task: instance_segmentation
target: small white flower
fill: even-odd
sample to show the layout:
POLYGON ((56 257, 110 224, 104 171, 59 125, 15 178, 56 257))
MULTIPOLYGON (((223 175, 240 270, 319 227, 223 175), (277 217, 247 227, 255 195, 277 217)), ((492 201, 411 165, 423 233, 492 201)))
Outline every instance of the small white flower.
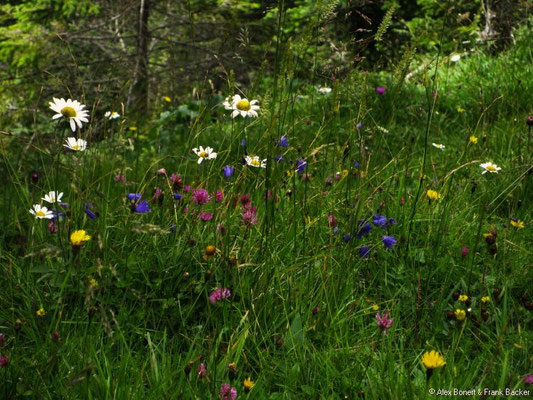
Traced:
POLYGON ((483 174, 487 173, 485 172, 496 173, 501 170, 501 168, 491 162, 487 162, 479 165, 485 170, 481 173, 483 174))
POLYGON ((49 102, 49 107, 57 113, 51 118, 56 119, 64 117, 70 124, 71 129, 74 133, 76 130, 76 126, 81 129, 82 125, 82 122, 88 123, 89 111, 83 109, 86 106, 75 100, 68 99, 68 100, 63 99, 53 98, 53 102, 49 102))
POLYGON ((29 210, 30 213, 34 215, 37 219, 51 219, 54 217, 54 213, 50 210, 47 209, 47 207, 43 207, 42 208, 40 204, 35 204, 32 209, 29 210))
POLYGON ((120 114, 118 112, 112 111, 108 111, 103 115, 110 120, 114 120, 120 118, 120 114))
POLYGON ((327 87, 319 87, 318 90, 319 93, 324 94, 329 94, 332 90, 331 88, 327 87))
POLYGON ((260 108, 258 104, 258 100, 254 100, 250 101, 245 98, 241 98, 240 95, 235 95, 231 98, 226 98, 223 104, 226 110, 233 110, 232 115, 232 119, 240 115, 244 118, 247 117, 259 117, 257 112, 260 108))
POLYGON ((388 132, 390 131, 385 128, 381 126, 377 126, 377 129, 385 133, 390 133, 388 132))
POLYGON ((198 160, 198 164, 201 164, 204 159, 214 159, 217 157, 217 153, 213 151, 214 150, 210 147, 206 147, 205 149, 201 146, 198 148, 194 148, 193 151, 199 158, 198 160))
POLYGON ((87 147, 87 143, 85 140, 81 139, 77 139, 73 137, 68 137, 66 140, 66 144, 63 145, 63 146, 75 151, 85 151, 87 147))
POLYGON ((58 202, 60 202, 63 195, 63 192, 59 193, 56 191, 50 191, 49 193, 44 196, 44 197, 40 199, 51 204, 58 202))
POLYGON ((267 159, 261 160, 259 156, 245 156, 245 160, 247 165, 252 167, 261 168, 266 168, 266 165, 267 159))
POLYGON ((432 143, 432 146, 437 148, 441 150, 444 150, 445 149, 445 145, 442 144, 432 143))
POLYGON ((460 60, 461 56, 460 54, 455 53, 450 56, 450 61, 454 62, 458 62, 460 60))

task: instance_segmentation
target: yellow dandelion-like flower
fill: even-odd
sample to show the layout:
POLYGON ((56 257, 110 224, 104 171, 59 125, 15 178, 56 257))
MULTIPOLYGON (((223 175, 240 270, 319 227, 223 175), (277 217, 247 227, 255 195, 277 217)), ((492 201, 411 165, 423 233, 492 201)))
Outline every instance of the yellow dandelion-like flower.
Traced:
POLYGON ((244 379, 243 384, 245 391, 248 392, 253 388, 255 384, 251 379, 249 376, 247 379, 244 379))
POLYGON ((427 369, 431 370, 442 367, 442 366, 446 365, 446 363, 444 357, 438 352, 434 350, 427 352, 425 352, 421 360, 423 364, 427 369))
POLYGON ((168 96, 164 96, 163 99, 165 102, 171 102, 171 98, 168 96))
POLYGON ((427 190, 426 195, 429 199, 433 201, 438 200, 442 197, 437 191, 433 190, 429 189, 431 190, 427 190))
POLYGON ((91 278, 88 283, 90 287, 97 288, 99 285, 97 280, 93 278, 91 278))
POLYGON ((460 321, 464 321, 466 318, 466 310, 456 309, 454 313, 455 314, 456 320, 460 321))
POLYGON ((472 144, 477 144, 478 142, 478 138, 476 136, 472 135, 469 138, 469 143, 472 144))
POLYGON ((490 300, 491 300, 489 296, 483 296, 481 299, 482 303, 486 303, 485 304, 490 302, 490 300))
POLYGON ((458 301, 460 302, 464 302, 468 301, 468 296, 464 294, 463 294, 459 296, 458 301))
POLYGON ((510 220, 510 224, 514 227, 518 229, 523 229, 525 226, 524 222, 520 220, 512 219, 510 220))
POLYGON ((379 305, 375 304, 372 306, 373 311, 379 311, 380 308, 379 305))
POLYGON ((457 112, 460 113, 464 113, 465 111, 462 107, 458 106, 457 108, 457 112))
POLYGON ((85 230, 76 230, 71 234, 70 239, 72 246, 81 246, 91 239, 91 236, 87 234, 85 230))
POLYGON ((42 307, 40 308, 36 311, 36 315, 41 318, 45 316, 47 314, 46 310, 42 307))

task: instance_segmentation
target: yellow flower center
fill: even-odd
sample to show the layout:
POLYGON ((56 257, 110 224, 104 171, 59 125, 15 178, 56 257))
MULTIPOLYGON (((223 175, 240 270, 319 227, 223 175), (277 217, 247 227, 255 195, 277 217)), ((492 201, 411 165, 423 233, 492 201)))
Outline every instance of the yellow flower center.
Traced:
POLYGON ((197 155, 200 155, 198 156, 202 158, 206 158, 208 157, 208 153, 204 151, 205 152, 201 152, 197 155))
POLYGON ((260 166, 261 164, 262 163, 258 160, 252 160, 251 163, 251 165, 256 166, 260 166))
POLYGON ((64 117, 69 118, 73 118, 77 116, 75 109, 71 107, 67 106, 61 109, 61 113, 64 117))
POLYGON ((72 146, 72 149, 77 150, 82 149, 80 148, 82 147, 77 144, 76 144, 72 146))
POLYGON ((46 216, 45 212, 44 212, 40 210, 41 211, 37 211, 36 214, 36 215, 40 217, 44 217, 46 216))
POLYGON ((251 105, 249 101, 244 99, 243 99, 236 104, 237 109, 241 110, 242 111, 248 111, 251 109, 251 105))
POLYGON ((496 170, 495 166, 491 165, 489 165, 485 168, 489 171, 496 171, 496 170))

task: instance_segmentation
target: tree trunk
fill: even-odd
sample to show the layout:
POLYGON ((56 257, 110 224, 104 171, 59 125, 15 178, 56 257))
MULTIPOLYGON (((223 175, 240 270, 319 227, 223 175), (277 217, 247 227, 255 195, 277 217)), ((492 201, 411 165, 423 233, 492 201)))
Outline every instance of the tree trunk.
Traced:
POLYGON ((512 31, 518 20, 516 14, 520 5, 520 0, 485 0, 485 27, 481 35, 484 40, 491 41, 495 41, 495 47, 501 49, 513 41, 514 37, 512 31))
POLYGON ((135 65, 133 83, 130 89, 130 94, 128 98, 128 108, 134 111, 142 111, 148 109, 148 91, 149 87, 148 82, 149 70, 149 66, 148 62, 149 58, 148 50, 150 38, 150 32, 148 28, 148 22, 150 10, 151 0, 140 0, 138 12, 138 19, 135 65))

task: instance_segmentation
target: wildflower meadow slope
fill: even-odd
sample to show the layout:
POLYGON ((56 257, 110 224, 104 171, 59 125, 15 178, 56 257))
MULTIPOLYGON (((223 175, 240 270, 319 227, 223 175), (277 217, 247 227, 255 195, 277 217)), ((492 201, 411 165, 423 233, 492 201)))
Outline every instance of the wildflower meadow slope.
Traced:
POLYGON ((0 339, 0 398, 77 399, 385 399, 434 398, 438 390, 475 390, 476 396, 527 396, 532 381, 531 336, 533 241, 533 130, 531 49, 522 36, 515 50, 491 57, 481 53, 441 58, 423 70, 412 64, 400 79, 393 73, 352 73, 343 78, 304 83, 287 72, 288 80, 263 78, 248 88, 229 83, 221 93, 199 85, 196 98, 178 101, 162 93, 155 101, 153 119, 130 114, 121 106, 122 98, 109 105, 58 86, 55 94, 35 105, 34 136, 16 132, 1 138, 2 168, 0 339))

